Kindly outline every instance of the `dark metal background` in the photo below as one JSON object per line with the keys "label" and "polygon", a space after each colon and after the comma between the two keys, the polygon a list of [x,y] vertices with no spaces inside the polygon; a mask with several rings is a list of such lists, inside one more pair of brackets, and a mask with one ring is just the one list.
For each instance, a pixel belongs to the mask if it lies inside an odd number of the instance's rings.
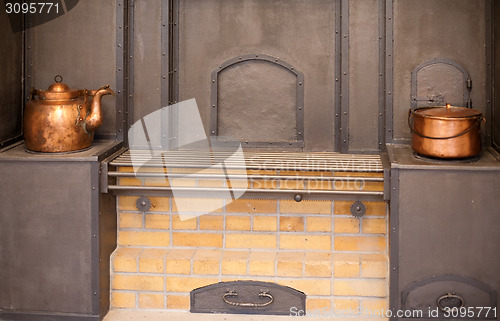
{"label": "dark metal background", "polygon": [[[500,303],[497,295],[500,288],[500,274],[498,273],[500,245],[500,217],[497,212],[500,207],[500,184],[500,163],[488,151],[484,151],[480,160],[470,163],[453,163],[448,165],[441,163],[414,160],[410,147],[390,147],[389,152],[392,164],[391,187],[391,219],[390,224],[391,236],[390,260],[391,270],[390,305],[393,310],[405,308],[403,296],[414,283],[432,277],[441,278],[448,275],[440,285],[436,284],[411,296],[411,304],[435,308],[437,299],[448,292],[453,292],[465,298],[466,307],[491,306],[493,297],[498,310]],[[470,278],[488,286],[492,289],[486,291],[476,284],[464,287],[464,279]]]}
{"label": "dark metal background", "polygon": [[0,269],[2,276],[0,280],[0,319],[27,320],[46,320],[101,319],[109,309],[109,257],[116,246],[116,198],[109,194],[100,194],[100,161],[119,148],[119,144],[107,142],[96,142],[91,150],[67,155],[51,156],[25,153],[23,144],[0,151],[0,186],[4,186],[0,195]]}
{"label": "dark metal background", "polygon": [[[388,0],[388,5],[393,6],[394,17],[388,22],[394,26],[393,75],[393,91],[388,88],[388,95],[394,96],[392,104],[388,104],[388,108],[393,108],[393,124],[387,126],[390,131],[387,142],[394,142],[409,141],[410,135],[406,121],[411,101],[410,80],[412,70],[421,63],[436,58],[447,58],[455,61],[468,71],[474,82],[471,94],[471,98],[476,109],[484,113],[487,109],[486,92],[486,6],[489,1],[483,0],[474,1],[462,0],[446,0],[440,1],[428,0],[398,1]],[[387,41],[391,41],[389,33]],[[392,53],[389,49],[388,55]]]}
{"label": "dark metal background", "polygon": [[[108,1],[86,0],[80,1],[72,10],[49,22],[26,30],[28,41],[27,45],[28,65],[26,69],[26,84],[27,90],[32,87],[39,89],[47,89],[54,81],[54,75],[62,75],[65,83],[74,89],[96,89],[108,83],[114,91],[117,87],[116,75],[117,59],[117,37],[116,16],[121,14],[116,0]],[[96,132],[97,138],[115,138],[117,130],[117,117],[116,98],[106,97],[102,101],[102,108],[104,116],[104,123]],[[36,23],[37,15],[29,15],[28,25]],[[26,91],[26,97],[30,96]]]}
{"label": "dark metal background", "polygon": [[494,91],[493,89],[494,96],[493,98],[494,102],[492,128],[493,143],[496,149],[500,151],[500,83],[500,3],[497,1],[493,1],[493,36],[494,40],[495,38],[493,49],[493,58],[494,62],[492,70],[493,71]]}
{"label": "dark metal background", "polygon": [[[24,47],[23,44],[23,34],[21,31],[14,33],[7,15],[3,9],[0,13],[0,32],[2,35],[2,43],[0,47],[0,68],[1,72],[0,83],[0,148],[22,135],[22,95],[22,76],[23,54]],[[21,26],[23,21],[19,18],[18,22]]]}
{"label": "dark metal background", "polygon": [[[304,137],[306,150],[334,150],[335,72],[335,59],[336,55],[335,38],[335,19],[336,13],[335,2],[330,0],[268,1],[255,0],[244,2],[225,0],[220,1],[188,0],[179,2],[179,101],[196,98],[205,127],[209,124],[211,107],[210,102],[211,72],[222,63],[234,57],[252,53],[263,53],[285,61],[304,73],[306,85],[304,111]],[[267,113],[274,113],[271,109]]]}

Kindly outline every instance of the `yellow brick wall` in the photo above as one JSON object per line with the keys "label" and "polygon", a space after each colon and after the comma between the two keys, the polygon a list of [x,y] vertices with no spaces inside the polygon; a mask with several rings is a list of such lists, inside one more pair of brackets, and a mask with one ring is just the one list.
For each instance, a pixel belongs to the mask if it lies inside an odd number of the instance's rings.
{"label": "yellow brick wall", "polygon": [[[350,211],[353,200],[331,201],[258,200],[240,199],[233,201],[222,199],[173,199],[166,197],[150,197],[151,209],[144,214],[136,210],[137,196],[119,196],[117,205],[119,213],[118,224],[118,247],[111,257],[112,262],[111,303],[113,308],[189,310],[189,292],[195,288],[223,281],[238,280],[258,280],[290,286],[306,293],[308,309],[354,309],[361,307],[373,310],[384,308],[388,305],[388,223],[387,204],[383,202],[363,202],[367,207],[366,215],[359,219],[351,216]],[[312,189],[324,189],[341,188],[336,182],[271,182],[263,180],[252,183],[263,188],[289,188],[286,183],[295,188],[299,183]],[[364,184],[357,189],[383,189],[380,183]],[[127,184],[156,184],[150,179],[124,182]],[[178,213],[176,208],[179,203],[186,212]],[[181,183],[162,181],[163,185]],[[184,182],[181,184],[200,184],[200,182]],[[357,174],[335,173],[336,176]],[[277,173],[290,176],[298,173]],[[206,182],[201,182],[202,186],[211,186]]]}

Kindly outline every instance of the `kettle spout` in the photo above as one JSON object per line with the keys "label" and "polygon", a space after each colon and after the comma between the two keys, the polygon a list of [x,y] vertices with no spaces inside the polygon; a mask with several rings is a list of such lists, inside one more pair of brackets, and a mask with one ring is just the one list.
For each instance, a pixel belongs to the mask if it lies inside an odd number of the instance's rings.
{"label": "kettle spout", "polygon": [[101,105],[101,100],[102,96],[111,94],[111,96],[115,94],[108,85],[102,87],[95,92],[91,107],[90,114],[86,118],[85,125],[84,123],[84,128],[87,133],[91,133],[101,126],[103,122],[103,115]]}

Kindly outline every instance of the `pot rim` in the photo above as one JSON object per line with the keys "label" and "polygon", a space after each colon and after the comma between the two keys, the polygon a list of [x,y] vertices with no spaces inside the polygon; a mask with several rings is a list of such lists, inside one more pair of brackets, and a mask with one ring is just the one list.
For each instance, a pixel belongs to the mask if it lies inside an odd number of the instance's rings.
{"label": "pot rim", "polygon": [[469,120],[478,118],[482,118],[482,112],[476,110],[463,107],[451,106],[449,108],[456,109],[460,109],[470,111],[474,114],[469,115],[452,117],[454,116],[444,116],[428,115],[424,115],[418,111],[433,109],[434,108],[447,108],[446,106],[427,106],[425,107],[421,107],[410,109],[410,116],[417,116],[423,118],[441,120],[449,121],[462,120]]}

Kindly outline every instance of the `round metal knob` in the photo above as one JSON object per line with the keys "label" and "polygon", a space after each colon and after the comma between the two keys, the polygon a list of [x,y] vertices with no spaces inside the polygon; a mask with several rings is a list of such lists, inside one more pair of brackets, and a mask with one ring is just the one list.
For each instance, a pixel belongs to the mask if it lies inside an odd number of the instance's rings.
{"label": "round metal knob", "polygon": [[298,194],[297,193],[294,197],[294,200],[297,202],[301,202],[302,200],[302,195]]}

